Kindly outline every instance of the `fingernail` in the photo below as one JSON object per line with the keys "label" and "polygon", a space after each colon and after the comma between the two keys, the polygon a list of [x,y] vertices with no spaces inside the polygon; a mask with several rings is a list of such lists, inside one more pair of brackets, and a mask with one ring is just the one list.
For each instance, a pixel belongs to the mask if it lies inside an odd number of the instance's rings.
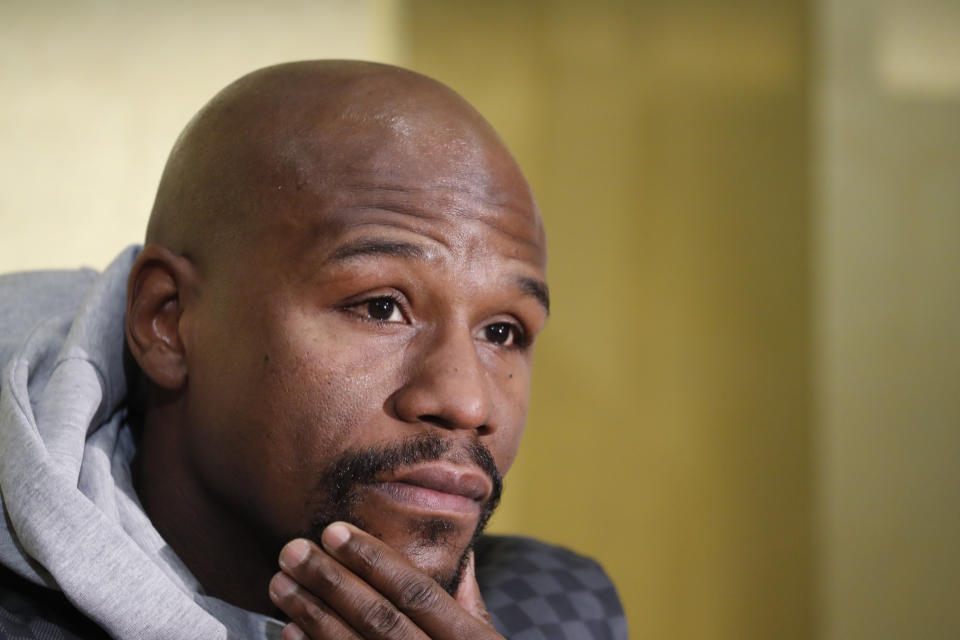
{"label": "fingernail", "polygon": [[284,547],[280,555],[279,562],[280,566],[286,569],[295,567],[301,564],[307,557],[310,551],[308,542],[302,539],[298,539],[290,542]]}
{"label": "fingernail", "polygon": [[271,598],[275,601],[285,598],[296,589],[296,583],[289,577],[282,573],[277,573],[271,580],[269,586],[269,591]]}
{"label": "fingernail", "polygon": [[305,640],[306,637],[303,631],[294,623],[289,623],[284,628],[282,632],[282,640]]}
{"label": "fingernail", "polygon": [[324,546],[330,549],[336,549],[343,545],[350,538],[350,531],[343,523],[334,523],[326,528],[322,535],[322,539]]}

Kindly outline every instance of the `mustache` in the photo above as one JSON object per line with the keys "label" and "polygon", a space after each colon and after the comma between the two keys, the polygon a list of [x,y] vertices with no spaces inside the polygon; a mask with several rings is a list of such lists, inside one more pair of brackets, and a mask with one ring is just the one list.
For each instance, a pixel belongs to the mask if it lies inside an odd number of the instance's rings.
{"label": "mustache", "polygon": [[484,509],[486,514],[491,513],[499,503],[503,487],[503,479],[489,449],[481,442],[472,440],[456,447],[457,440],[429,432],[413,436],[395,444],[367,447],[345,453],[324,473],[317,485],[315,493],[324,494],[336,504],[348,506],[357,500],[355,489],[359,485],[375,483],[380,475],[408,466],[424,462],[445,460],[459,464],[473,463],[491,479],[493,489]]}

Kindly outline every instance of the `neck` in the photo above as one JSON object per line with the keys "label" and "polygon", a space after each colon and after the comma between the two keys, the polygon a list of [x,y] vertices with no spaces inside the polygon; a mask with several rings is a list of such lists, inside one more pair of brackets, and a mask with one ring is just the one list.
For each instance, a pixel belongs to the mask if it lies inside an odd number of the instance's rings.
{"label": "neck", "polygon": [[226,506],[211,499],[192,469],[179,440],[183,434],[177,423],[164,418],[171,418],[168,407],[148,412],[143,425],[143,434],[133,472],[136,490],[148,516],[160,534],[197,579],[207,594],[247,610],[272,615],[276,611],[269,598],[268,581],[278,569],[277,562],[279,548],[253,533],[256,528],[240,519]]}

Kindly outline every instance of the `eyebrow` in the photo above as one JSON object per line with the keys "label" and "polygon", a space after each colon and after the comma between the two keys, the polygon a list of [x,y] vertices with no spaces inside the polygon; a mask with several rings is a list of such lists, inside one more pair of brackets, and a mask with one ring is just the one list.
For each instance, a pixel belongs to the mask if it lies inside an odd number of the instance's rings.
{"label": "eyebrow", "polygon": [[[421,260],[427,260],[427,251],[421,246],[414,243],[376,239],[362,239],[339,246],[328,258],[326,262],[342,262],[359,257],[384,255],[394,257]],[[542,280],[525,276],[517,276],[514,281],[521,291],[537,300],[549,315],[550,309],[550,299],[548,287]]]}
{"label": "eyebrow", "polygon": [[345,244],[337,248],[328,258],[328,262],[340,262],[358,257],[382,255],[411,259],[424,260],[428,257],[424,248],[416,244],[404,242],[369,239],[364,239],[354,242]]}
{"label": "eyebrow", "polygon": [[549,291],[546,283],[539,279],[522,276],[516,277],[516,282],[520,289],[537,300],[544,308],[548,315],[550,311],[550,302]]}

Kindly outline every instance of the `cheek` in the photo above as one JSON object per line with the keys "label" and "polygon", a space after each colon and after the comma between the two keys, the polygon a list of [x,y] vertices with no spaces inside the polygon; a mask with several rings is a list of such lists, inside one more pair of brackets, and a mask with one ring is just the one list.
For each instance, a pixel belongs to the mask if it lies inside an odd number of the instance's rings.
{"label": "cheek", "polygon": [[525,428],[525,416],[521,416],[516,424],[508,428],[501,428],[499,441],[493,451],[494,456],[501,474],[505,476],[513,464],[517,456]]}
{"label": "cheek", "polygon": [[321,450],[329,455],[330,451],[348,448],[361,439],[364,427],[382,418],[384,403],[397,384],[399,355],[391,344],[363,339],[363,335],[344,328],[342,320],[318,318],[291,313],[286,316],[278,331],[273,332],[276,338],[264,344],[265,382],[271,391],[266,399],[273,415],[284,416],[287,427],[295,436],[299,450]]}
{"label": "cheek", "polygon": [[364,445],[364,436],[376,432],[392,382],[389,354],[358,342],[334,323],[288,311],[254,318],[215,348],[212,339],[198,362],[191,392],[208,400],[191,403],[196,413],[191,416],[190,447],[195,472],[208,491],[277,536],[304,528],[305,505],[325,469],[346,449]]}
{"label": "cheek", "polygon": [[505,475],[514,462],[518,452],[525,427],[529,403],[530,381],[530,368],[528,358],[519,363],[513,362],[511,366],[499,367],[494,378],[499,385],[497,389],[498,401],[498,427],[494,433],[490,435],[487,444],[493,454],[501,473]]}

